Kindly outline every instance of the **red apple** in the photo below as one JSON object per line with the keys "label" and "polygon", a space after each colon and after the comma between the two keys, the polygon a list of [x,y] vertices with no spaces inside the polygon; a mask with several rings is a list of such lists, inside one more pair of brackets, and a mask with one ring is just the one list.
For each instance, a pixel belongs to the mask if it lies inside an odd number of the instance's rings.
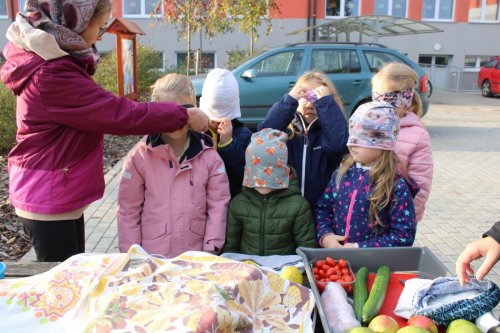
{"label": "red apple", "polygon": [[438,329],[435,323],[429,318],[425,316],[420,315],[416,315],[408,319],[407,324],[409,326],[414,326],[426,329],[427,330],[432,333],[438,333]]}
{"label": "red apple", "polygon": [[372,330],[377,333],[395,333],[399,330],[399,326],[396,320],[390,316],[386,315],[378,315],[370,321],[368,327]]}

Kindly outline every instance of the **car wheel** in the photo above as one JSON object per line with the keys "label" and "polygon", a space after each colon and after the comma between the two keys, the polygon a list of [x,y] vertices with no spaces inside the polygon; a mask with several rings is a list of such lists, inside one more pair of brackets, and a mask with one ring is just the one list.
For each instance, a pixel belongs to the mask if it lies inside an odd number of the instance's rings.
{"label": "car wheel", "polygon": [[433,88],[432,84],[430,80],[427,80],[427,98],[430,98],[433,92]]}
{"label": "car wheel", "polygon": [[485,80],[481,86],[482,96],[487,97],[492,97],[491,86],[489,81],[487,80]]}

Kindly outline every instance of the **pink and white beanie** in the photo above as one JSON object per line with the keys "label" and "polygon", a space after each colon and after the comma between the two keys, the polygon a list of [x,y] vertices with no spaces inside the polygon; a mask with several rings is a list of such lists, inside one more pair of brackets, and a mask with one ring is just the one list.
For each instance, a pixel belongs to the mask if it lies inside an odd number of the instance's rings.
{"label": "pink and white beanie", "polygon": [[393,106],[384,102],[375,101],[363,104],[355,111],[349,120],[349,136],[347,146],[356,146],[386,150],[394,150],[400,129],[399,119]]}

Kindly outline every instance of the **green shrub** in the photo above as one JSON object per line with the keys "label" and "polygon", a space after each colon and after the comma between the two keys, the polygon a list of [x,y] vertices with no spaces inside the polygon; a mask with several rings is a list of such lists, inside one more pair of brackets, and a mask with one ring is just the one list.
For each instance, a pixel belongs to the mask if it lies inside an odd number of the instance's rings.
{"label": "green shrub", "polygon": [[[153,49],[152,46],[147,46],[137,43],[136,47],[137,51],[138,91],[141,100],[149,100],[150,88],[157,79],[165,75],[165,71],[162,69],[163,65],[162,60],[161,53]],[[101,58],[101,61],[94,77],[94,80],[105,89],[118,95],[118,84],[117,71],[116,50],[112,50],[111,52]]]}
{"label": "green shrub", "polygon": [[4,153],[8,151],[13,147],[15,143],[16,127],[16,122],[15,97],[11,91],[7,87],[0,83],[0,152]]}

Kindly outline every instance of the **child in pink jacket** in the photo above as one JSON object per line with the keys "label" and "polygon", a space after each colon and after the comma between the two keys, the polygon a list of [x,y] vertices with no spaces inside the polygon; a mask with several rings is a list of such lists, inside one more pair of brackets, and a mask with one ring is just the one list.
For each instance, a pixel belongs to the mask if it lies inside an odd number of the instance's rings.
{"label": "child in pink jacket", "polygon": [[372,96],[374,101],[385,101],[392,105],[396,108],[400,121],[400,131],[396,146],[396,153],[401,161],[402,165],[406,167],[408,175],[416,181],[420,188],[414,200],[417,222],[422,219],[431,187],[433,175],[433,164],[431,142],[429,133],[424,127],[420,119],[422,112],[422,102],[416,90],[418,79],[417,73],[411,68],[405,64],[393,62],[385,65],[372,79],[372,83],[373,91]]}
{"label": "child in pink jacket", "polygon": [[[139,244],[149,253],[162,255],[169,258],[190,250],[205,251],[217,254],[224,245],[227,209],[230,197],[228,180],[223,161],[213,148],[210,138],[202,133],[195,132],[186,127],[170,133],[152,134],[142,139],[128,155],[124,164],[119,188],[117,217],[118,221],[118,239],[120,251],[126,252],[132,244]],[[187,76],[176,74],[169,74],[155,82],[152,99],[156,101],[168,101],[191,107],[195,102],[194,87]]]}

